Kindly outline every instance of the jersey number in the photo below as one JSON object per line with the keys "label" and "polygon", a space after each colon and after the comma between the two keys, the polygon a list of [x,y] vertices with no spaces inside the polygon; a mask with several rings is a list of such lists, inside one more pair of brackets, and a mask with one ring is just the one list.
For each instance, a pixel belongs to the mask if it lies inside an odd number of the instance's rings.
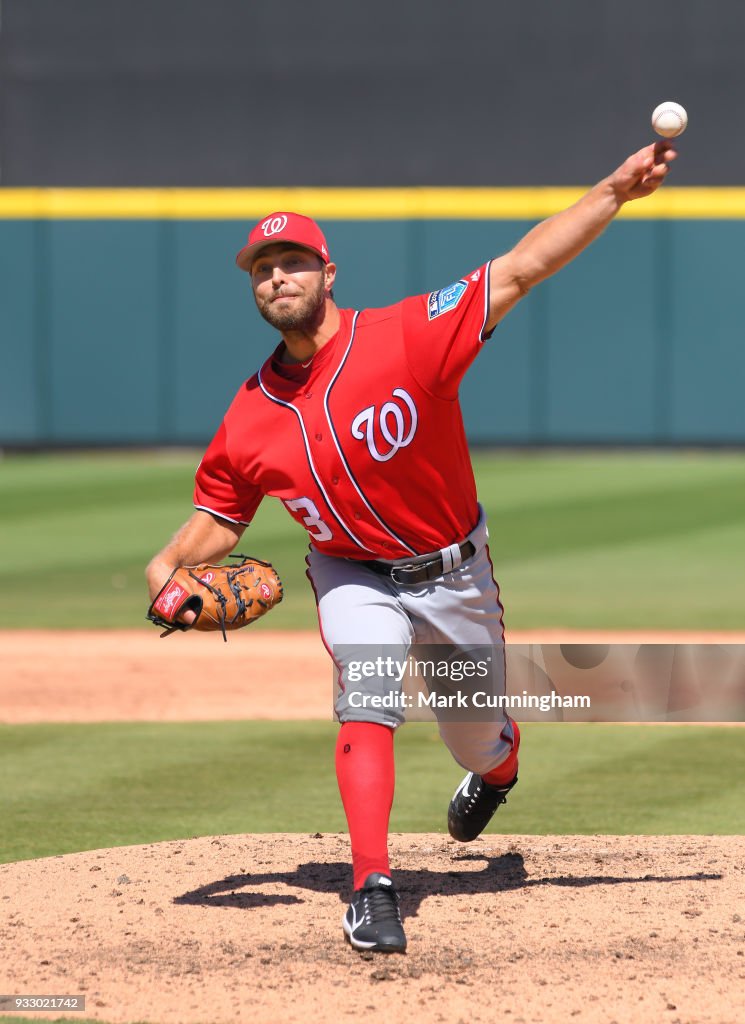
{"label": "jersey number", "polygon": [[283,502],[290,512],[304,511],[309,513],[301,519],[310,536],[317,542],[324,542],[332,539],[332,532],[326,523],[322,520],[315,504],[311,499],[304,497]]}

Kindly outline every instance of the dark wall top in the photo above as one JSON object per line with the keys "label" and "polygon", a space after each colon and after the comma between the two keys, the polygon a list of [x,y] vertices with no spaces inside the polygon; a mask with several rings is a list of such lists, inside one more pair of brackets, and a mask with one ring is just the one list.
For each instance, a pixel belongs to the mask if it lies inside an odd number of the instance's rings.
{"label": "dark wall top", "polygon": [[745,3],[741,0],[655,0],[626,5],[615,0],[414,0],[397,0],[258,3],[242,0],[130,0],[122,5],[94,0],[3,0],[0,33],[0,183],[4,186],[67,186],[498,185],[585,184],[611,170],[625,154],[653,138],[648,119],[656,103],[671,98],[687,106],[691,120],[674,178],[675,184],[745,184],[745,134],[740,127],[745,78]]}

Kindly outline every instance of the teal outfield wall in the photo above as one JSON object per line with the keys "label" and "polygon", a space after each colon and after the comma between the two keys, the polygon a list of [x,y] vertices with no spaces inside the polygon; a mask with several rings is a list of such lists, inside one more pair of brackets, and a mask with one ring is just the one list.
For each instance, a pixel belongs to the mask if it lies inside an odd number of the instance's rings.
{"label": "teal outfield wall", "polygon": [[[0,219],[0,444],[7,446],[118,444],[202,444],[210,437],[237,386],[259,366],[275,341],[256,313],[245,276],[234,267],[232,258],[245,239],[246,224],[232,220],[39,219]],[[598,242],[556,277],[538,288],[500,325],[469,374],[461,391],[467,427],[472,442],[503,444],[745,444],[745,342],[745,283],[742,270],[745,220],[618,220]],[[335,298],[342,306],[386,305],[406,295],[441,288],[492,256],[506,250],[532,225],[528,220],[323,220],[332,254],[339,267]]]}

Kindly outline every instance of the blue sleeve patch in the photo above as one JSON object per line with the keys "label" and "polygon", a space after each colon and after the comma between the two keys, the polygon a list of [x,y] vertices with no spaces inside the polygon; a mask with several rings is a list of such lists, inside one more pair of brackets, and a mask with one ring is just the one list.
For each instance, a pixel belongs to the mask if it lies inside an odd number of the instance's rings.
{"label": "blue sleeve patch", "polygon": [[466,291],[468,286],[465,281],[461,280],[449,286],[438,291],[431,293],[428,298],[428,319],[431,320],[456,308],[463,295]]}

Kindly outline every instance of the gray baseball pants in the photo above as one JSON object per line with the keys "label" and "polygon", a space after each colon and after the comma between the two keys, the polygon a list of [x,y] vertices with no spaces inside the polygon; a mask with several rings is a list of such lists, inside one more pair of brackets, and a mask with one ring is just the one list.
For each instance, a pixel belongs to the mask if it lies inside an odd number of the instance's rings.
{"label": "gray baseball pants", "polygon": [[[462,652],[490,647],[495,651],[494,668],[488,678],[459,682],[459,689],[471,688],[497,695],[505,693],[503,611],[486,544],[488,536],[483,510],[479,522],[467,539],[472,541],[477,551],[466,563],[432,581],[417,585],[401,585],[354,561],[325,555],[312,545],[307,561],[308,575],[315,592],[322,638],[345,683],[334,709],[339,721],[370,721],[396,729],[406,718],[400,708],[360,706],[362,696],[391,690],[391,676],[366,678],[351,683],[347,669],[357,647],[368,660],[374,652],[400,660],[408,655],[427,658],[436,645],[451,645]],[[454,758],[464,769],[483,775],[502,763],[511,751],[514,737],[511,720],[500,707],[481,711],[476,715],[457,718],[434,706],[440,735]]]}

